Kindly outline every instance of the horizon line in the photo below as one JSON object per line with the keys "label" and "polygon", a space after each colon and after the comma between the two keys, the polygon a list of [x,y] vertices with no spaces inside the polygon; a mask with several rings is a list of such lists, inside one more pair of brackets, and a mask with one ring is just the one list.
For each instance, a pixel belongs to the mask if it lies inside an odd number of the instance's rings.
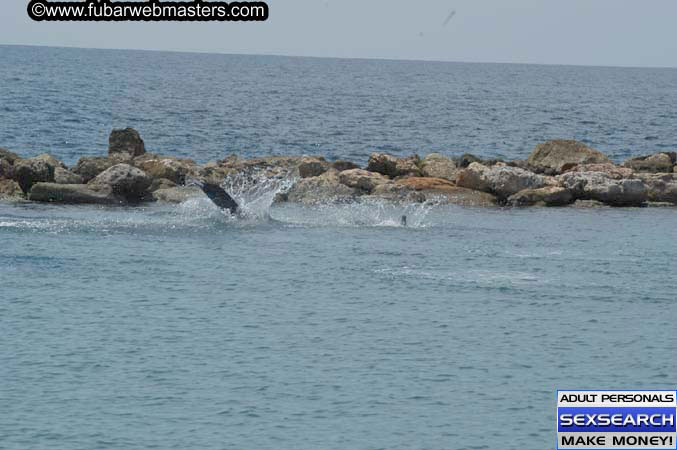
{"label": "horizon line", "polygon": [[232,52],[209,50],[188,50],[166,49],[128,48],[104,47],[86,47],[75,45],[15,44],[4,44],[0,43],[0,47],[30,47],[64,49],[85,50],[126,51],[191,54],[235,56],[258,56],[292,58],[302,58],[348,60],[373,61],[412,62],[441,63],[474,64],[511,65],[523,65],[540,66],[606,68],[635,69],[677,69],[677,66],[655,66],[588,64],[554,63],[532,62],[481,61],[471,61],[449,60],[433,58],[405,58],[372,56],[368,57],[359,57],[307,55],[262,52],[258,53]]}

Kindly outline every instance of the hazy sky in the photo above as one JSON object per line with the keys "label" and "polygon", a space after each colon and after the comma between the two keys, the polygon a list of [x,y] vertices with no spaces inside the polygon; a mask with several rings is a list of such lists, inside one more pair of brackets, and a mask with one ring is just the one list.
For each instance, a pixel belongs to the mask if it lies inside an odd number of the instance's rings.
{"label": "hazy sky", "polygon": [[[35,23],[26,14],[27,0],[3,0],[0,15],[0,44],[26,44],[87,47],[151,49],[239,53],[448,60],[457,61],[677,67],[677,0],[321,0],[269,0],[270,20],[264,23]],[[458,12],[446,27],[441,26],[452,9]]]}

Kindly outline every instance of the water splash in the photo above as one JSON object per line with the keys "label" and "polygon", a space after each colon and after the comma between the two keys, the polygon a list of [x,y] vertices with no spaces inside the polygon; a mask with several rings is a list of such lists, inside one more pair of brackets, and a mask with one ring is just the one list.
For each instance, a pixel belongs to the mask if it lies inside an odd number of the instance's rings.
{"label": "water splash", "polygon": [[268,220],[270,216],[270,210],[277,195],[288,191],[296,181],[296,177],[289,172],[285,172],[272,176],[263,169],[259,169],[248,172],[228,175],[221,185],[237,203],[240,209],[240,216],[248,221],[255,221]]}

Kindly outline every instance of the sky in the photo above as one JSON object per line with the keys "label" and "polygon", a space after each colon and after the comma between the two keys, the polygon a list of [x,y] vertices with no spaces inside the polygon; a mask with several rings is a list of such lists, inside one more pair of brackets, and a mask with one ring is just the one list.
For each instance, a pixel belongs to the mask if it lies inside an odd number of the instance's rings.
{"label": "sky", "polygon": [[[677,0],[315,0],[268,0],[270,15],[268,22],[170,23],[111,23],[33,22],[26,14],[27,0],[3,0],[0,15],[0,44],[15,44],[134,49],[361,58],[380,58],[451,61],[658,67],[677,67]],[[453,9],[457,13],[445,27],[444,20]]]}

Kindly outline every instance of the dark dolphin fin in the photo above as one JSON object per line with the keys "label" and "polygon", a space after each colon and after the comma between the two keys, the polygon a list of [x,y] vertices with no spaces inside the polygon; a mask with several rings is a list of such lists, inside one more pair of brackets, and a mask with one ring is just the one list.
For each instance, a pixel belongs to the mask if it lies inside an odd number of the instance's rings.
{"label": "dark dolphin fin", "polygon": [[235,214],[238,212],[239,208],[238,204],[233,199],[225,190],[218,185],[204,182],[201,187],[203,191],[212,202],[221,208],[229,210],[231,214]]}
{"label": "dark dolphin fin", "polygon": [[187,185],[196,185],[203,191],[212,202],[222,209],[227,209],[232,214],[236,214],[240,208],[237,203],[220,185],[194,179],[188,180]]}

